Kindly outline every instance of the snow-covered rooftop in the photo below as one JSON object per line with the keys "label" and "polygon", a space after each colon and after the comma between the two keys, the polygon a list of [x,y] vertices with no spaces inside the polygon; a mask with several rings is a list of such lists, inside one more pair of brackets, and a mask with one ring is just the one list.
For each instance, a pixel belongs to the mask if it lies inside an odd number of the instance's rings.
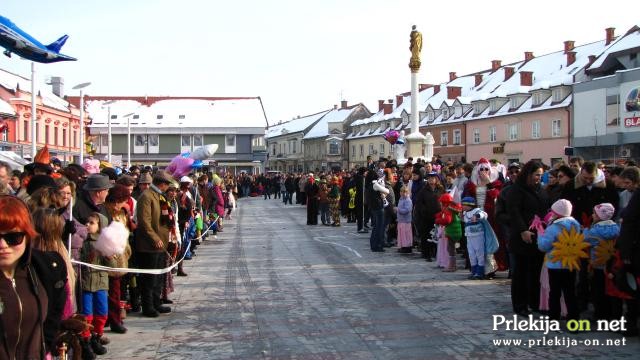
{"label": "snow-covered rooftop", "polygon": [[[18,88],[24,92],[31,93],[31,80],[9,72],[3,69],[0,69],[0,86],[2,86],[8,90],[15,92]],[[42,98],[42,101],[45,106],[67,112],[69,111],[69,103],[56,95],[51,91],[50,87],[43,84],[36,84],[36,93],[40,94]]]}
{"label": "snow-covered rooftop", "polygon": [[15,111],[11,105],[5,101],[1,99],[0,100],[0,114],[16,115]]}
{"label": "snow-covered rooftop", "polygon": [[106,127],[110,114],[112,126],[126,126],[129,119],[131,127],[192,128],[210,127],[217,128],[231,127],[236,128],[265,128],[266,121],[262,106],[259,98],[236,98],[213,100],[196,98],[192,99],[166,99],[152,102],[150,106],[146,106],[135,100],[89,100],[85,102],[88,115],[92,120],[91,127]]}
{"label": "snow-covered rooftop", "polygon": [[615,56],[617,54],[636,48],[640,47],[640,28],[634,27],[625,35],[620,37],[612,43],[610,45],[602,55],[598,57],[594,63],[589,66],[588,70],[592,70],[600,68],[611,55]]}
{"label": "snow-covered rooftop", "polygon": [[327,110],[318,113],[298,118],[279,124],[269,127],[267,130],[266,138],[271,138],[292,133],[299,132],[304,130],[313,124],[327,114],[331,110]]}
{"label": "snow-covered rooftop", "polygon": [[310,139],[315,138],[324,137],[329,135],[329,123],[341,123],[345,121],[352,113],[357,107],[342,109],[333,109],[324,116],[311,128],[307,134],[305,134],[304,139]]}

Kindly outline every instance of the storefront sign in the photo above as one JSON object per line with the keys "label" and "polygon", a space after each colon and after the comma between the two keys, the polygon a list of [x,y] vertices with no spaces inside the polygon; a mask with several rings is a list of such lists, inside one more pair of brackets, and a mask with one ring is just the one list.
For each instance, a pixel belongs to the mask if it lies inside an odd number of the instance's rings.
{"label": "storefront sign", "polygon": [[640,126],[640,117],[629,117],[624,119],[624,126],[627,127],[635,127]]}

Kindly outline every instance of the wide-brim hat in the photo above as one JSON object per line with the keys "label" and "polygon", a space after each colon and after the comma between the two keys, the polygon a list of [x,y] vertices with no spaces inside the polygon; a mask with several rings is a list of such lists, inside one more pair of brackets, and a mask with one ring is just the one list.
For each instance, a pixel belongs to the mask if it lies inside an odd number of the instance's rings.
{"label": "wide-brim hat", "polygon": [[94,191],[106,189],[110,189],[114,185],[110,181],[108,176],[101,174],[91,174],[87,179],[83,189],[87,191]]}
{"label": "wide-brim hat", "polygon": [[153,176],[153,182],[156,183],[163,183],[170,184],[175,181],[174,180],[172,176],[167,172],[162,170],[158,170]]}
{"label": "wide-brim hat", "polygon": [[153,179],[150,173],[149,172],[145,172],[139,175],[138,184],[151,184]]}

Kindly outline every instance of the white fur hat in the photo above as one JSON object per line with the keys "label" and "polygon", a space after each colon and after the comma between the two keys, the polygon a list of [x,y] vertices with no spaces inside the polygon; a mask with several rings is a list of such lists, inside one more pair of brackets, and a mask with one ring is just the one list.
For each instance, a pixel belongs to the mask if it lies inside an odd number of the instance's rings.
{"label": "white fur hat", "polygon": [[613,205],[609,203],[601,203],[603,204],[599,204],[594,207],[594,211],[601,220],[610,220],[613,216],[615,212],[615,209]]}
{"label": "white fur hat", "polygon": [[551,206],[551,210],[558,215],[562,217],[567,217],[571,216],[572,210],[572,206],[571,202],[565,199],[561,199],[557,201]]}
{"label": "white fur hat", "polygon": [[182,176],[180,180],[180,183],[193,183],[193,181],[190,177],[186,176]]}

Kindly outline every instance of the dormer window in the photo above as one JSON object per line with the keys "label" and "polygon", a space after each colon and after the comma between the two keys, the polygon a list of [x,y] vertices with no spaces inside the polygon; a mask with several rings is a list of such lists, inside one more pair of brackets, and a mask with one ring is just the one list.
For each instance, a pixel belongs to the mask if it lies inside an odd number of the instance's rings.
{"label": "dormer window", "polygon": [[433,121],[435,117],[435,115],[434,111],[430,110],[428,112],[429,121]]}
{"label": "dormer window", "polygon": [[163,119],[163,115],[157,115],[157,120],[162,120]]}
{"label": "dormer window", "polygon": [[444,108],[442,111],[442,116],[444,121],[445,120],[449,118],[449,110],[448,108]]}
{"label": "dormer window", "polygon": [[138,114],[134,114],[136,115],[133,115],[133,119],[139,119],[139,115]]}
{"label": "dormer window", "polygon": [[409,120],[408,116],[404,115],[402,117],[402,125],[404,126],[408,125],[409,121]]}
{"label": "dormer window", "polygon": [[559,102],[563,100],[564,98],[562,88],[556,88],[558,89],[553,89],[552,92],[553,102]]}
{"label": "dormer window", "polygon": [[184,115],[179,115],[179,119],[183,120],[184,119],[187,117]]}
{"label": "dormer window", "polygon": [[490,110],[491,112],[495,112],[499,110],[501,106],[500,107],[501,103],[497,98],[495,99],[490,100]]}
{"label": "dormer window", "polygon": [[117,115],[112,115],[111,114],[110,119],[114,120],[112,119],[117,119]]}

